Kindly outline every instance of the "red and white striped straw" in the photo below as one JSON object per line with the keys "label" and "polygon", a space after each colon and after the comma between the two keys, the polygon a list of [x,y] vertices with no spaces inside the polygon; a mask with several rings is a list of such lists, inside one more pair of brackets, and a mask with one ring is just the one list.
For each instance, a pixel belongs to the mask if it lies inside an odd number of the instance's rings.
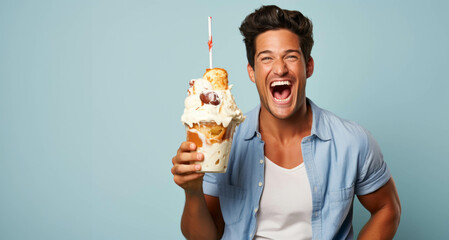
{"label": "red and white striped straw", "polygon": [[210,69],[212,69],[212,40],[211,23],[212,16],[211,18],[209,15],[208,20],[208,24],[209,38],[208,42],[209,50],[209,61]]}

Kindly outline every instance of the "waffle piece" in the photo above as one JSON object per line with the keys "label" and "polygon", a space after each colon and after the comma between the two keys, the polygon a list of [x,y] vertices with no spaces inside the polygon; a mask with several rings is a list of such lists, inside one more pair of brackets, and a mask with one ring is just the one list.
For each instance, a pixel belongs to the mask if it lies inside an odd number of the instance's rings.
{"label": "waffle piece", "polygon": [[211,84],[214,90],[224,90],[228,89],[228,75],[226,70],[221,68],[215,68],[211,69],[206,69],[206,73],[203,75],[203,79],[205,79],[212,83]]}
{"label": "waffle piece", "polygon": [[206,137],[207,142],[211,144],[223,141],[226,133],[226,129],[222,124],[218,125],[214,123],[202,123],[200,124],[193,124],[193,129],[195,129]]}

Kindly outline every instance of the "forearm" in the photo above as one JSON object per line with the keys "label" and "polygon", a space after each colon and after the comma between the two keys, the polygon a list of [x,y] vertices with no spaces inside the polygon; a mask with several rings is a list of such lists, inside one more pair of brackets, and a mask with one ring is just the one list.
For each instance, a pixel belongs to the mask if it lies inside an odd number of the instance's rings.
{"label": "forearm", "polygon": [[394,236],[399,225],[400,217],[400,210],[396,209],[389,209],[385,208],[380,210],[372,215],[368,222],[365,225],[360,232],[358,238],[359,240],[376,239],[393,239]]}
{"label": "forearm", "polygon": [[186,193],[186,200],[184,210],[181,221],[181,229],[185,237],[190,240],[201,239],[217,239],[217,229],[215,224],[209,211],[203,194],[193,193]]}

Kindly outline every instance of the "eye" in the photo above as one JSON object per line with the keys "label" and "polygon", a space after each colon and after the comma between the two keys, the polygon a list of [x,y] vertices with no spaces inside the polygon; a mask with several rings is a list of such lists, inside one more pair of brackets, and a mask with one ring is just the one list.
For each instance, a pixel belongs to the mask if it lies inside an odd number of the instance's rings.
{"label": "eye", "polygon": [[260,61],[263,63],[269,63],[274,59],[272,57],[268,56],[261,56]]}
{"label": "eye", "polygon": [[294,60],[298,59],[298,56],[294,55],[289,55],[285,58],[292,60]]}
{"label": "eye", "polygon": [[262,59],[262,61],[271,60],[271,57],[262,57],[261,61]]}

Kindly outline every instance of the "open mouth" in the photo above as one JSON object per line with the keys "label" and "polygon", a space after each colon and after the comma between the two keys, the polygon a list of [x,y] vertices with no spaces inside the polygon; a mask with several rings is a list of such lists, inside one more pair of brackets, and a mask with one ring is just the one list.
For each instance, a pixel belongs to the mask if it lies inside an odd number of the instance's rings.
{"label": "open mouth", "polygon": [[292,86],[290,81],[275,81],[271,83],[270,88],[272,95],[275,100],[279,102],[286,102],[288,101],[290,96],[291,96],[291,88]]}

